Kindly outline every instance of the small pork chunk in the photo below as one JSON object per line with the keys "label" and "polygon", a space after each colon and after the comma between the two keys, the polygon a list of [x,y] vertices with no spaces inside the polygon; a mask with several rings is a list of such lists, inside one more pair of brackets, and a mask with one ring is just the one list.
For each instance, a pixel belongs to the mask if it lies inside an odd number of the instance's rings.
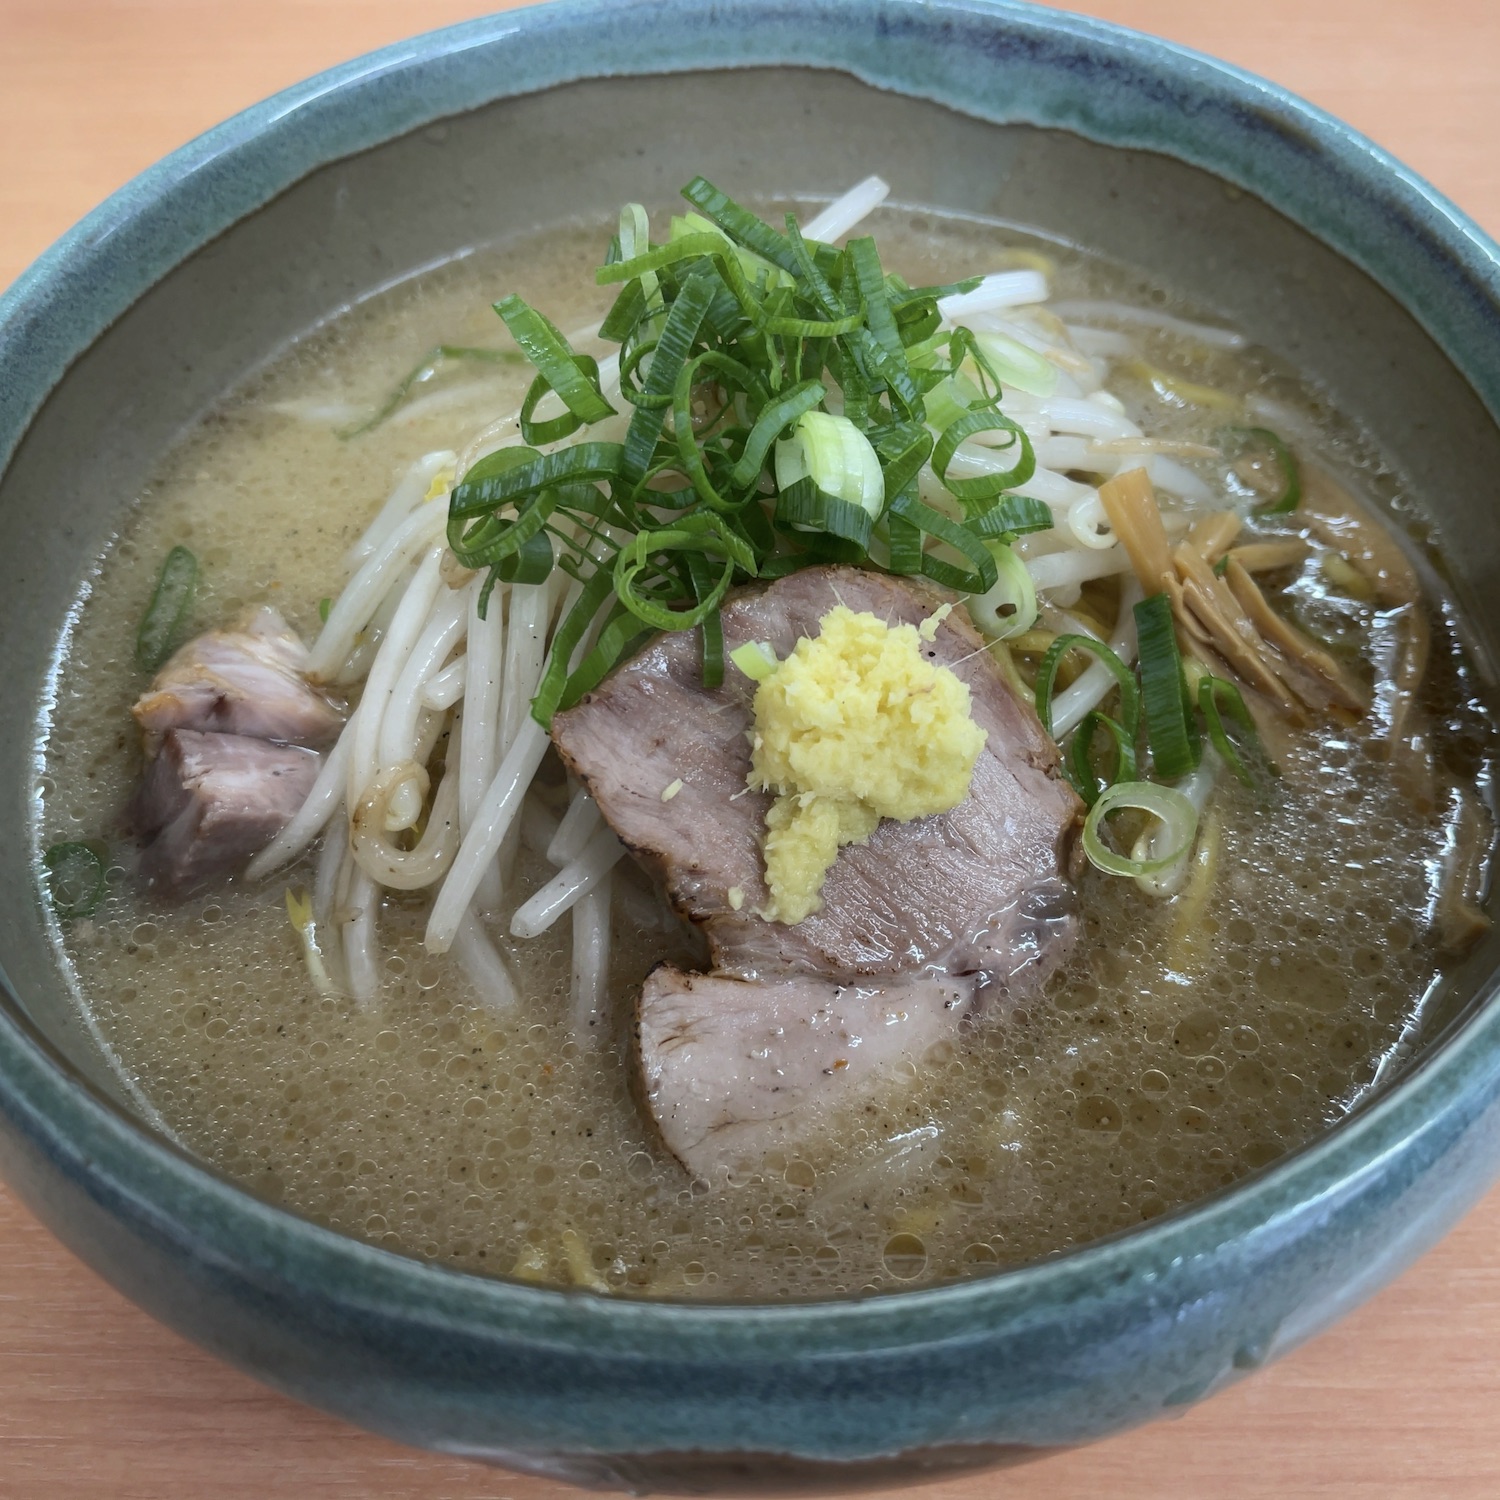
{"label": "small pork chunk", "polygon": [[639,1003],[635,1031],[639,1080],[667,1147],[687,1170],[706,1179],[722,1168],[759,1161],[769,1151],[810,1138],[830,1112],[849,1108],[894,1077],[893,1068],[904,1060],[918,1065],[933,1044],[955,1036],[974,1002],[974,979],[916,976],[875,985],[840,984],[813,976],[754,982],[713,974],[688,974],[662,964],[648,976]]}
{"label": "small pork chunk", "polygon": [[232,733],[260,739],[319,745],[334,738],[343,724],[339,712],[305,678],[309,653],[276,609],[263,605],[235,629],[208,632],[191,640],[170,658],[132,712],[147,734],[176,729]]}
{"label": "small pork chunk", "polygon": [[149,839],[142,854],[142,871],[155,886],[177,895],[213,878],[237,870],[282,829],[305,801],[320,768],[317,752],[237,735],[169,728],[135,795],[130,816],[137,833]]}
{"label": "small pork chunk", "polygon": [[[570,769],[586,784],[610,824],[644,866],[661,880],[680,914],[703,927],[717,968],[746,978],[792,971],[839,977],[877,977],[936,966],[955,974],[980,972],[1011,988],[1036,981],[1067,952],[1075,927],[1066,872],[1080,801],[1057,773],[1058,752],[1030,708],[1014,695],[961,610],[942,622],[927,650],[970,686],[973,718],[988,735],[966,801],[947,814],[880,825],[866,844],[844,847],[825,879],[822,909],[790,927],[758,916],[767,902],[762,845],[769,794],[747,792],[754,683],[730,666],[721,689],[703,687],[697,632],[662,635],[573,708],[554,717],[553,740]],[[816,636],[821,616],[838,602],[893,623],[920,623],[944,601],[928,589],[868,571],[830,567],[800,571],[763,589],[743,591],[727,600],[722,612],[726,652],[749,640],[765,641],[783,658],[801,636]]]}

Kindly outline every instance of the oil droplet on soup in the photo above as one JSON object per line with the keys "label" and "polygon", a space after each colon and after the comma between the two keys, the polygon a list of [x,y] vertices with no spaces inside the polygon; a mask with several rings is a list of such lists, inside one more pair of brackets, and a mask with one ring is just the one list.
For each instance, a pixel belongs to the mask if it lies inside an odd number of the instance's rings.
{"label": "oil droplet on soup", "polygon": [[[1303,743],[1266,806],[1226,778],[1218,803],[1223,875],[1191,930],[1178,931],[1176,906],[1091,870],[1079,882],[1084,932],[1072,959],[1038,997],[988,1018],[916,1063],[915,1079],[830,1122],[816,1140],[718,1189],[691,1180],[658,1143],[630,1094],[626,1013],[646,971],[668,954],[663,938],[618,921],[610,978],[616,1006],[591,1039],[570,1035],[568,924],[506,950],[520,982],[521,1003],[503,1016],[482,1009],[456,963],[424,952],[421,903],[386,900],[381,999],[370,1012],[313,990],[283,904],[286,885],[309,883],[301,867],[258,887],[236,880],[174,908],[119,882],[94,917],[65,931],[66,961],[117,1066],[181,1143],[257,1194],[334,1228],[416,1257],[484,1272],[647,1295],[769,1299],[900,1288],[993,1271],[1136,1225],[1264,1167],[1340,1119],[1370,1085],[1440,968],[1423,928],[1440,833],[1412,812],[1367,742],[1351,731],[1335,744]],[[339,589],[340,559],[414,455],[461,443],[488,418],[519,405],[528,373],[491,366],[453,383],[473,397],[419,404],[354,442],[287,412],[330,400],[372,406],[435,344],[500,343],[490,302],[515,289],[566,328],[598,317],[609,303],[591,284],[597,231],[515,242],[433,272],[338,317],[229,398],[169,455],[103,563],[79,612],[44,745],[43,842],[115,831],[141,761],[128,708],[142,686],[128,649],[161,558],[174,543],[195,548],[203,565],[194,628],[215,626],[249,603],[272,602],[310,639],[320,599]],[[917,283],[993,268],[997,244],[1023,244],[1014,231],[882,212],[876,226],[887,261]],[[1158,353],[1183,378],[1272,391],[1322,424],[1325,451],[1360,459],[1357,441],[1290,373],[1257,355],[1165,346]],[[1175,305],[1136,275],[1079,252],[1040,245],[1057,262],[1056,293]],[[1220,418],[1187,410],[1157,415],[1159,434],[1203,442]],[[552,873],[523,849],[509,889],[520,902]],[[1447,718],[1490,751],[1454,680]]]}

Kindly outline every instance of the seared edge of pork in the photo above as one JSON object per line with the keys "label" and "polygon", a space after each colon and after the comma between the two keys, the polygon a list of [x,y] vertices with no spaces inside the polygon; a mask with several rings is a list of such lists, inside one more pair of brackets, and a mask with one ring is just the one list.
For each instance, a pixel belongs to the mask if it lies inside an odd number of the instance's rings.
{"label": "seared edge of pork", "polygon": [[261,739],[320,746],[337,736],[343,721],[339,710],[311,685],[304,674],[309,661],[306,647],[274,608],[262,605],[234,629],[207,632],[186,643],[166,663],[131,712],[148,735],[176,728],[238,734]]}

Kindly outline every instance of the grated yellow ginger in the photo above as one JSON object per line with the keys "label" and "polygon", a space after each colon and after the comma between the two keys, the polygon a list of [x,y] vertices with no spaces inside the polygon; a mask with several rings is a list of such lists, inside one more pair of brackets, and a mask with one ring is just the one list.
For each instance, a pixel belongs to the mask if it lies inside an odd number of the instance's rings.
{"label": "grated yellow ginger", "polygon": [[872,614],[838,605],[822,617],[817,638],[802,638],[789,656],[761,681],[755,696],[750,786],[778,794],[767,816],[766,873],[771,899],[762,915],[792,925],[821,908],[823,882],[841,847],[867,841],[883,817],[904,821],[950,810],[964,800],[986,735],[971,719],[969,689],[948,667],[934,664],[922,653],[944,611],[918,628],[908,624],[891,627]]}

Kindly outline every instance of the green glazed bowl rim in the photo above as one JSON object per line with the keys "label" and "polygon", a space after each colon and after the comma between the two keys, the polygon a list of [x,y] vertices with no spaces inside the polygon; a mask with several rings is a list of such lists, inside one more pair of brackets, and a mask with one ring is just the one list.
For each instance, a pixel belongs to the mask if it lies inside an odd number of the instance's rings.
{"label": "green glazed bowl rim", "polygon": [[[317,166],[491,101],[584,78],[767,65],[826,67],[986,118],[1062,128],[1111,145],[1164,152],[1258,194],[1375,277],[1420,320],[1494,413],[1500,413],[1500,249],[1462,212],[1369,140],[1284,90],[1223,63],[1117,26],[1005,0],[565,0],[436,30],[337,67],[243,111],[130,181],[54,245],[0,299],[0,468],[71,361],[141,294],[189,254]],[[346,1314],[364,1311],[474,1338],[489,1330],[543,1345],[625,1352],[670,1342],[682,1358],[809,1358],[981,1337],[1000,1326],[1019,1331],[1165,1281],[1195,1264],[1239,1255],[1363,1191],[1392,1157],[1475,1116],[1500,1071],[1500,1016],[1493,975],[1479,988],[1468,1020],[1378,1100],[1301,1150],[1249,1179],[1153,1222],[1041,1261],[959,1283],[869,1297],[785,1304],[637,1301],[531,1286],[428,1265],[334,1232],[252,1197],[99,1097],[35,1031],[6,980],[8,1024],[0,1023],[0,1114],[105,1209],[225,1272],[267,1286],[290,1286]],[[1020,66],[1036,70],[999,110],[989,100],[1001,76]],[[505,47],[505,83],[485,62]],[[1164,122],[1161,96],[1179,109]]]}

